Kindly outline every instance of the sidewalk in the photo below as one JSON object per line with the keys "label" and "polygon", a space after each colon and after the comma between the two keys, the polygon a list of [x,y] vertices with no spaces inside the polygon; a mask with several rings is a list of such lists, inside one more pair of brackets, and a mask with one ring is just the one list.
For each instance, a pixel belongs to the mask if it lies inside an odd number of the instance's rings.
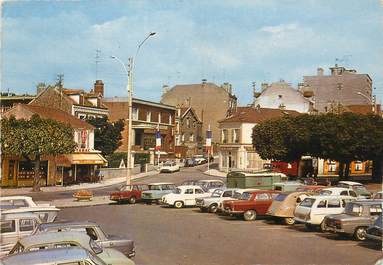
{"label": "sidewalk", "polygon": [[[126,177],[119,178],[113,178],[109,179],[96,183],[83,183],[70,186],[59,186],[41,187],[41,192],[59,192],[72,191],[84,189],[90,189],[101,188],[117,184],[123,183],[126,181]],[[6,189],[1,188],[0,191],[1,196],[24,195],[32,193],[31,187],[26,187],[24,188],[4,188]],[[131,179],[133,180],[153,175],[158,174],[158,171],[148,171],[150,172],[135,174],[137,175],[132,175]]]}
{"label": "sidewalk", "polygon": [[202,173],[209,176],[218,177],[226,178],[227,173],[225,172],[218,171],[217,169],[211,169],[206,171],[205,171]]}

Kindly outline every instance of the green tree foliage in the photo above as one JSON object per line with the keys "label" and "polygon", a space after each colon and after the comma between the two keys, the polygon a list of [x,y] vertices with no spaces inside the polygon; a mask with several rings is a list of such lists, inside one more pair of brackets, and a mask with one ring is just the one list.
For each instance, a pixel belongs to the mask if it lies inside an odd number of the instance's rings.
{"label": "green tree foliage", "polygon": [[49,119],[42,119],[37,115],[33,115],[30,120],[21,119],[17,120],[13,117],[1,119],[1,135],[0,139],[1,145],[1,149],[4,155],[11,155],[20,156],[28,160],[33,160],[35,165],[34,170],[33,191],[40,191],[40,162],[42,156],[51,155],[55,156],[62,154],[72,153],[75,149],[76,145],[73,136],[73,129],[68,125]]}
{"label": "green tree foliage", "polygon": [[119,120],[113,123],[108,121],[106,117],[101,118],[90,118],[86,121],[96,127],[95,132],[95,139],[94,141],[95,149],[101,151],[103,155],[107,156],[112,154],[121,144],[121,138],[122,140],[121,132],[124,128],[124,124],[123,120]]}
{"label": "green tree foliage", "polygon": [[[299,158],[304,155],[308,155],[338,161],[341,165],[340,175],[342,178],[344,172],[346,179],[348,175],[350,162],[357,160],[374,160],[374,169],[382,168],[378,161],[383,161],[383,119],[375,115],[363,115],[351,113],[345,113],[339,114],[327,113],[329,114],[311,115],[302,115],[294,117],[289,116],[274,120],[270,120],[254,127],[252,137],[254,146],[262,158],[290,162]],[[374,172],[375,177],[380,174],[381,178],[381,172]],[[342,170],[344,165],[347,170]]]}

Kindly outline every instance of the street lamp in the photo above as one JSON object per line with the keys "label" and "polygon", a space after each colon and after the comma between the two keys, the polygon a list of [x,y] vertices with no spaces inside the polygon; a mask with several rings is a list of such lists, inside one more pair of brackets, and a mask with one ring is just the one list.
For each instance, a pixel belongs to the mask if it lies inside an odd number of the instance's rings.
{"label": "street lamp", "polygon": [[128,99],[128,142],[127,163],[127,176],[126,182],[129,186],[131,179],[130,180],[132,166],[131,163],[131,154],[132,132],[132,106],[133,84],[133,78],[134,60],[137,56],[140,49],[147,39],[156,34],[155,32],[150,32],[147,36],[138,46],[134,57],[130,57],[128,60],[128,70],[126,67],[124,63],[119,58],[115,56],[111,56],[112,59],[114,59],[120,63],[123,67],[123,68],[127,75],[128,79],[127,85]]}
{"label": "street lamp", "polygon": [[375,104],[374,100],[371,99],[371,98],[364,94],[360,92],[357,92],[356,94],[365,98],[371,103],[372,107],[372,112],[375,113]]}

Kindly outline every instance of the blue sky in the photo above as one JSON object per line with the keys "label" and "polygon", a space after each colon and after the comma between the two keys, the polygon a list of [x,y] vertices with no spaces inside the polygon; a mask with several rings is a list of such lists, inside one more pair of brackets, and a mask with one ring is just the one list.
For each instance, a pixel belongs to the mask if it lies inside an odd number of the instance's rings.
{"label": "blue sky", "polygon": [[[2,3],[2,70],[1,89],[19,93],[34,93],[36,84],[40,82],[54,83],[58,73],[64,74],[64,87],[90,89],[97,77],[105,82],[106,96],[126,96],[126,76],[119,64],[109,57],[114,54],[124,61],[135,54],[136,48],[151,30],[157,32],[141,49],[136,59],[134,83],[135,97],[158,101],[162,93],[162,86],[189,83],[199,83],[204,78],[217,84],[231,82],[242,106],[252,101],[252,83],[272,82],[282,79],[295,85],[306,75],[314,75],[318,66],[327,69],[339,58],[339,64],[370,74],[379,101],[383,100],[383,88],[382,63],[383,59],[382,2],[369,0],[320,1],[308,0],[295,1],[289,0],[213,0],[101,1],[15,1]],[[95,59],[97,49],[101,50],[97,74]]]}

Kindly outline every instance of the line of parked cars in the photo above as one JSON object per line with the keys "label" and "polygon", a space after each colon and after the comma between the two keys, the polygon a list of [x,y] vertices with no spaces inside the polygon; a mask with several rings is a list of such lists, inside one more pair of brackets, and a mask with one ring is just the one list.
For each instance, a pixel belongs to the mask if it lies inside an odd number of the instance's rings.
{"label": "line of parked cars", "polygon": [[54,222],[58,213],[59,209],[48,204],[36,204],[31,197],[25,196],[8,196],[0,198],[0,206],[1,210],[0,221],[0,264],[8,265],[29,264],[59,265],[78,264],[104,265],[108,264],[117,265],[134,265],[134,263],[130,258],[135,256],[135,246],[133,241],[129,239],[121,237],[108,235],[102,230],[100,226],[92,222]]}

